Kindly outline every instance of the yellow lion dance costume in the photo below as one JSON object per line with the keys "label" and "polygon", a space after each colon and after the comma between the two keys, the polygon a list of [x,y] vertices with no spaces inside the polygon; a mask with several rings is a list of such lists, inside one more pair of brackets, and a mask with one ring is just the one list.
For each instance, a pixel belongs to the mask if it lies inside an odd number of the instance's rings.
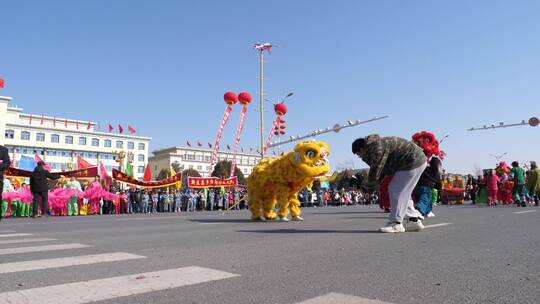
{"label": "yellow lion dance costume", "polygon": [[[326,143],[313,141],[314,142],[303,142],[296,145],[293,152],[289,152],[280,157],[265,159],[255,166],[252,172],[248,178],[248,196],[249,200],[248,205],[252,215],[251,220],[274,220],[278,216],[281,221],[288,221],[289,207],[293,221],[302,221],[300,208],[300,203],[297,197],[299,191],[306,187],[310,187],[315,179],[325,180],[330,171],[328,159],[330,148]],[[277,214],[274,210],[277,201],[279,204],[279,210]]]}

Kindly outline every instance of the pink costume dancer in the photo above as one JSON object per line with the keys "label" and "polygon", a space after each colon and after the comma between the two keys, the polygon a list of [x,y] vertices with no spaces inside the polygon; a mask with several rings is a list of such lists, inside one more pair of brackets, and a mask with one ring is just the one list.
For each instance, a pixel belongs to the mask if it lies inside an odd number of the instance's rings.
{"label": "pink costume dancer", "polygon": [[96,177],[96,180],[89,185],[87,189],[81,197],[89,199],[89,209],[88,214],[100,214],[101,204],[101,199],[115,201],[118,197],[117,195],[106,191],[102,188],[101,184]]}
{"label": "pink costume dancer", "polygon": [[85,192],[84,197],[88,199],[89,200],[88,207],[88,213],[89,215],[94,214],[99,214],[100,210],[100,201],[102,197],[102,192],[104,191],[100,183],[97,179],[89,185]]}
{"label": "pink costume dancer", "polygon": [[[23,184],[22,188],[17,192],[16,197],[16,198],[19,202],[19,208],[18,215],[23,216],[27,216],[28,218],[31,214],[31,203],[33,199],[33,196],[29,188],[28,184]],[[24,207],[23,205],[24,202]]]}
{"label": "pink costume dancer", "polygon": [[49,192],[49,202],[52,215],[67,215],[67,203],[69,199],[73,196],[77,196],[79,193],[74,189],[67,188],[65,189],[61,188],[57,188]]}

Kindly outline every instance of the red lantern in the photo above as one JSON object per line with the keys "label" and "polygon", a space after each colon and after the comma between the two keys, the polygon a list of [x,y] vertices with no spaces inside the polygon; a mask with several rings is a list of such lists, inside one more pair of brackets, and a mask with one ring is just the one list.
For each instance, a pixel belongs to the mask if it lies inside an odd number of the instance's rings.
{"label": "red lantern", "polygon": [[286,129],[286,125],[285,124],[281,124],[283,125],[280,125],[280,129]]}
{"label": "red lantern", "polygon": [[238,100],[242,105],[246,105],[250,103],[252,99],[251,95],[247,92],[241,92],[238,96]]}
{"label": "red lantern", "polygon": [[276,114],[282,116],[280,115],[285,115],[287,112],[287,106],[283,103],[279,103],[274,105],[274,110]]}
{"label": "red lantern", "polygon": [[233,92],[229,92],[231,91],[224,93],[224,100],[227,104],[232,106],[238,102],[238,96]]}
{"label": "red lantern", "polygon": [[274,130],[273,134],[277,136],[277,134],[278,136],[280,132],[278,131],[280,130]]}
{"label": "red lantern", "polygon": [[285,135],[286,133],[286,131],[282,129],[282,130],[279,131],[279,132],[281,135]]}
{"label": "red lantern", "polygon": [[281,123],[285,123],[285,119],[282,117],[278,117],[278,121]]}

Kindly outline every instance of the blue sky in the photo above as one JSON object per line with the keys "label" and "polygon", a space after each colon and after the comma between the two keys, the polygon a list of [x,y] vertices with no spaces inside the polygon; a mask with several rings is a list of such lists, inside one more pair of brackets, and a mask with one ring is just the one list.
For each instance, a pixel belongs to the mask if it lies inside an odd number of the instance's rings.
{"label": "blue sky", "polygon": [[[0,76],[7,82],[0,94],[9,96],[27,112],[134,126],[144,135],[152,137],[152,149],[184,144],[188,141],[212,142],[225,106],[221,97],[225,91],[250,91],[258,103],[258,55],[252,48],[253,43],[270,41],[276,45],[265,66],[267,99],[275,99],[291,91],[296,94],[288,101],[287,127],[290,134],[301,134],[351,119],[364,119],[386,114],[390,119],[319,137],[331,145],[333,166],[366,167],[350,153],[350,144],[355,138],[372,133],[409,137],[417,131],[428,130],[441,137],[449,134],[442,147],[447,153],[447,171],[468,173],[475,167],[491,167],[496,161],[490,154],[508,153],[506,160],[540,160],[540,128],[520,127],[467,133],[466,128],[502,121],[517,122],[540,114],[540,3],[535,1],[187,1],[1,1]],[[258,115],[255,103],[250,106],[242,147],[258,145]],[[223,138],[223,144],[232,144],[240,107],[236,107]],[[273,114],[271,110],[266,116],[268,130]]]}

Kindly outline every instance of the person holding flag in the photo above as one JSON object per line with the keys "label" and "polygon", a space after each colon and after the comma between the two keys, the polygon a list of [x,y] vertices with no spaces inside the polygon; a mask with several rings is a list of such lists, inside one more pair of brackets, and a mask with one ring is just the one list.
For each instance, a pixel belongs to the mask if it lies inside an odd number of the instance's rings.
{"label": "person holding flag", "polygon": [[30,186],[34,199],[33,204],[33,208],[32,217],[34,218],[39,217],[39,207],[41,207],[42,214],[46,216],[51,214],[50,213],[48,202],[48,179],[52,179],[55,180],[61,178],[62,176],[58,174],[53,174],[48,171],[44,167],[45,163],[43,161],[39,161],[36,167],[30,176]]}

